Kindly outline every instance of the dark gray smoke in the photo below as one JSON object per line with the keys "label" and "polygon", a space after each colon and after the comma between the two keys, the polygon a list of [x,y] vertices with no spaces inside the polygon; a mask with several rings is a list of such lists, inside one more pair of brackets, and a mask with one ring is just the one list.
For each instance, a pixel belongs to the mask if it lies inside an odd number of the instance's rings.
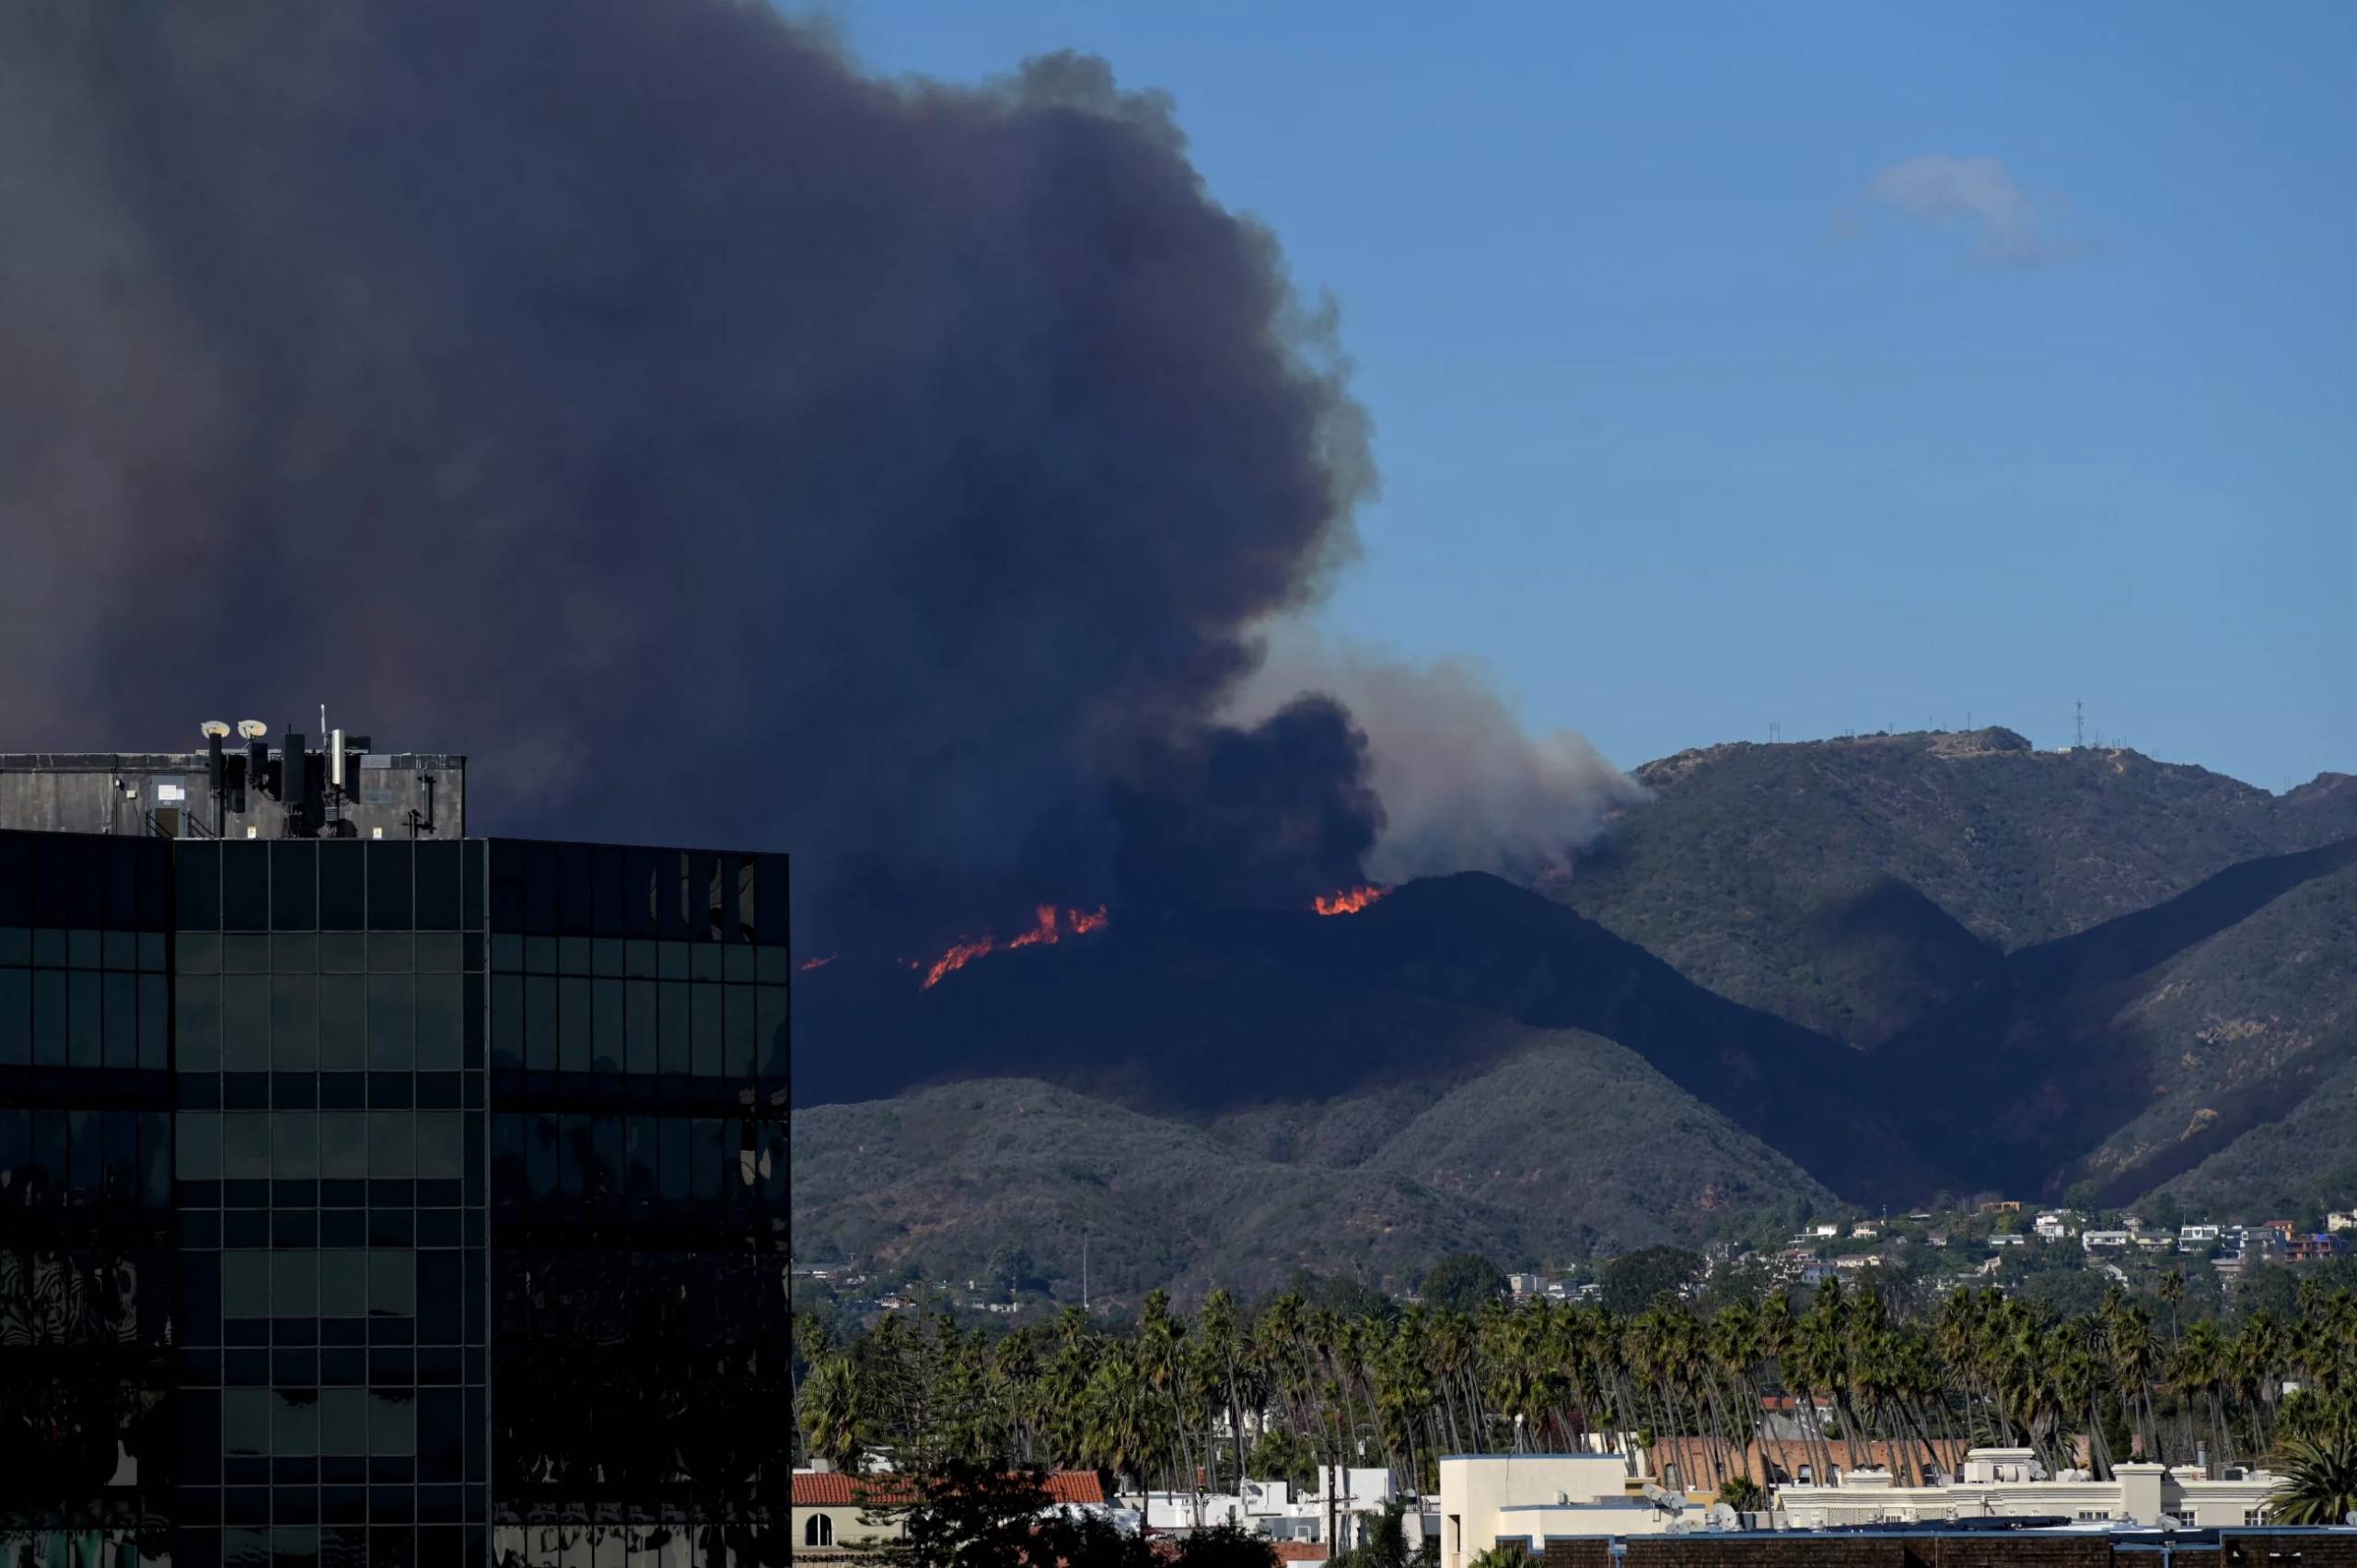
{"label": "dark gray smoke", "polygon": [[197,6],[0,3],[0,434],[9,563],[0,575],[0,743],[20,747],[190,746],[204,716],[304,723],[319,702],[385,745],[466,749],[478,761],[474,820],[491,830],[791,848],[806,938],[829,943],[955,930],[1041,898],[1298,900],[1354,877],[1380,823],[1361,741],[1338,706],[1312,701],[1247,729],[1213,719],[1256,656],[1250,628],[1306,602],[1354,544],[1351,511],[1369,482],[1363,424],[1323,321],[1295,298],[1270,235],[1209,199],[1163,101],[1119,92],[1103,63],[1057,55],[986,91],[868,79],[807,26],[724,0],[231,0]]}

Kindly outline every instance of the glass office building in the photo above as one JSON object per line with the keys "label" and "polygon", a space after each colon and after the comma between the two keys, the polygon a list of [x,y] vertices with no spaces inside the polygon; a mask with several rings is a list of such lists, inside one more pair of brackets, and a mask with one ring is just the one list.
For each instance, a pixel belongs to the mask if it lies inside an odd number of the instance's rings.
{"label": "glass office building", "polygon": [[784,857],[476,839],[202,838],[0,831],[0,1562],[377,1564],[783,1562],[784,1559],[786,871]]}

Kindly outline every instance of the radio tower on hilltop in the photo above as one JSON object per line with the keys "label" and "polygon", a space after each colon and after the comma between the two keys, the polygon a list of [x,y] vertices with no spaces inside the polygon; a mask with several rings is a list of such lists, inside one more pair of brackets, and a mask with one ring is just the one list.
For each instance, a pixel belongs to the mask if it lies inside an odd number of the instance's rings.
{"label": "radio tower on hilltop", "polygon": [[2084,701],[2074,699],[2074,730],[2073,749],[2084,749]]}

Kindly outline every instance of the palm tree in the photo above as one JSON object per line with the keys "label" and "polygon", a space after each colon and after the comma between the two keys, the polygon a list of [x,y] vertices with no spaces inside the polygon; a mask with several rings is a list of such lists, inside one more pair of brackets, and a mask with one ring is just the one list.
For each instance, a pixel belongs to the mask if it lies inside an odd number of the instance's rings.
{"label": "palm tree", "polygon": [[1185,1418],[1188,1356],[1185,1320],[1170,1315],[1168,1292],[1156,1288],[1145,1298],[1133,1348],[1143,1373],[1167,1405],[1177,1460],[1187,1480],[1187,1489],[1195,1499],[1196,1523],[1200,1527],[1201,1474],[1193,1463]]}
{"label": "palm tree", "polygon": [[2229,1349],[2235,1384],[2246,1395],[2252,1436],[2250,1452],[2261,1452],[2268,1448],[2274,1408],[2281,1395],[2288,1342],[2283,1331],[2270,1314],[2258,1310],[2247,1318]]}
{"label": "palm tree", "polygon": [[[1730,1433],[1731,1440],[1739,1443],[1742,1478],[1765,1484],[1766,1453],[1760,1455],[1761,1474],[1754,1479],[1752,1459],[1761,1419],[1761,1404],[1755,1371],[1761,1358],[1759,1311],[1747,1302],[1737,1301],[1722,1309],[1713,1319],[1706,1336],[1708,1351],[1717,1374],[1726,1380],[1742,1416],[1740,1429]],[[1723,1475],[1723,1485],[1733,1479]]]}
{"label": "palm tree", "polygon": [[[2187,1289],[2186,1277],[2179,1270],[2171,1269],[2163,1272],[2157,1283],[2156,1292],[2168,1315],[2168,1352],[2165,1365],[2174,1365],[2181,1346],[2181,1310]],[[2177,1400],[2182,1453],[2189,1458],[2194,1448],[2191,1411],[2181,1389]]]}
{"label": "palm tree", "polygon": [[2144,1461],[2159,1462],[2161,1452],[2157,1417],[2153,1400],[2153,1388],[2164,1366],[2164,1351],[2147,1309],[2140,1303],[2123,1303],[2109,1321],[2107,1344],[2119,1396],[2131,1411]]}
{"label": "palm tree", "polygon": [[1237,1321],[1233,1295],[1223,1287],[1207,1295],[1198,1316],[1198,1342],[1216,1357],[1225,1397],[1230,1438],[1234,1458],[1235,1491],[1241,1495],[1244,1478],[1243,1410],[1238,1389]]}
{"label": "palm tree", "polygon": [[1140,1495],[1147,1490],[1147,1477],[1167,1457],[1171,1440],[1165,1407],[1138,1356],[1109,1346],[1082,1393],[1080,1454],[1085,1464],[1109,1471],[1117,1478],[1131,1477]]}
{"label": "palm tree", "polygon": [[862,1382],[857,1368],[849,1355],[836,1354],[817,1365],[803,1388],[803,1425],[808,1450],[841,1469],[853,1469],[864,1447],[866,1424]]}
{"label": "palm tree", "polygon": [[2357,1434],[2344,1422],[2332,1423],[2320,1432],[2292,1434],[2282,1440],[2273,1462],[2282,1477],[2266,1507],[2270,1520],[2291,1525],[2327,1525],[2341,1523],[2357,1510]]}
{"label": "palm tree", "polygon": [[2185,1395],[2199,1389],[2208,1404],[2214,1446],[2212,1463],[2223,1462],[2228,1447],[2223,1388],[2231,1373],[2225,1337],[2213,1321],[2200,1320],[2187,1327],[2171,1365],[2171,1376]]}

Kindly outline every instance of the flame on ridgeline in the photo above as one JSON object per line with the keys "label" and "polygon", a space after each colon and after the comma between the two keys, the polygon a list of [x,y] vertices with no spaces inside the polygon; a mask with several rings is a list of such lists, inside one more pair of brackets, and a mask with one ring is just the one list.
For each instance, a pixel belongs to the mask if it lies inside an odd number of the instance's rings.
{"label": "flame on ridgeline", "polygon": [[806,972],[823,968],[836,961],[838,954],[830,953],[826,955],[808,958],[800,963],[798,967],[799,970]]}
{"label": "flame on ridgeline", "polygon": [[946,975],[990,953],[1038,945],[1054,945],[1065,935],[1081,935],[1099,930],[1109,923],[1109,914],[1103,905],[1092,911],[1066,909],[1060,912],[1054,905],[1043,904],[1035,908],[1033,924],[1003,943],[992,934],[959,941],[931,960],[910,960],[910,967],[924,970],[920,989],[931,989]]}
{"label": "flame on ridgeline", "polygon": [[1376,885],[1364,885],[1339,890],[1333,894],[1317,897],[1312,902],[1317,914],[1329,916],[1356,913],[1365,909],[1386,895],[1388,889]]}

